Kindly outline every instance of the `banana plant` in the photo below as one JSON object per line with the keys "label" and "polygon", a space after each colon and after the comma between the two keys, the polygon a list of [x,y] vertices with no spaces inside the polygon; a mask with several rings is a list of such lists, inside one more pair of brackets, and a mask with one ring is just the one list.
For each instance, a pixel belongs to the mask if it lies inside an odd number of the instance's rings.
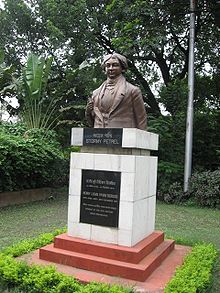
{"label": "banana plant", "polygon": [[52,57],[45,59],[36,55],[31,53],[27,59],[27,63],[23,71],[23,75],[22,75],[20,92],[23,104],[22,119],[26,124],[29,129],[36,128],[44,128],[45,130],[50,129],[55,125],[55,121],[59,118],[58,117],[51,119],[56,109],[56,103],[54,98],[49,98],[49,105],[48,102],[48,96],[46,96],[46,89],[48,82],[49,75],[51,71]]}

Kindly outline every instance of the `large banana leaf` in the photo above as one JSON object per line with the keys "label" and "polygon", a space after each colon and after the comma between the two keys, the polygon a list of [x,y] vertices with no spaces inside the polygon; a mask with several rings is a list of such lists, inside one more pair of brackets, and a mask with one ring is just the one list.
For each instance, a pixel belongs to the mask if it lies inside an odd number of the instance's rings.
{"label": "large banana leaf", "polygon": [[51,117],[55,110],[55,104],[53,99],[51,99],[46,111],[43,111],[44,99],[45,94],[52,63],[52,58],[50,57],[46,59],[41,58],[34,54],[30,54],[28,58],[26,66],[23,72],[22,86],[23,92],[23,97],[24,107],[23,118],[30,129],[31,128],[49,128],[53,124],[51,121]]}
{"label": "large banana leaf", "polygon": [[30,54],[28,58],[26,67],[24,70],[23,75],[23,79],[25,87],[26,92],[24,93],[27,95],[24,97],[30,100],[33,99],[40,99],[42,94],[41,91],[43,79],[44,68],[45,60],[33,54]]}

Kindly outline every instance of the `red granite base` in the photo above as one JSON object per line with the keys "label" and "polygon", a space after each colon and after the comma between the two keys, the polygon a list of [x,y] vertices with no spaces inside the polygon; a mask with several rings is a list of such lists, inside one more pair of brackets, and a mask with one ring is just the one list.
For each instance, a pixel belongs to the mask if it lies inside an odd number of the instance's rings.
{"label": "red granite base", "polygon": [[174,240],[164,240],[164,236],[163,232],[155,231],[139,243],[132,247],[128,247],[103,243],[76,238],[63,234],[56,237],[54,244],[48,245],[40,249],[39,254],[40,259],[60,264],[62,264],[103,274],[120,277],[137,281],[145,281],[170,253],[174,248]]}
{"label": "red granite base", "polygon": [[30,264],[47,265],[53,265],[56,267],[57,271],[73,276],[81,282],[84,283],[88,283],[93,281],[106,283],[111,284],[116,284],[121,285],[125,287],[132,287],[135,291],[140,292],[156,293],[163,292],[164,289],[169,280],[171,279],[174,274],[177,267],[181,265],[186,254],[190,252],[191,248],[189,247],[179,245],[175,245],[174,249],[171,252],[160,264],[147,278],[145,281],[135,281],[131,279],[123,278],[116,276],[112,276],[105,274],[91,271],[69,266],[70,265],[59,264],[43,260],[39,258],[39,250],[36,251],[23,256],[18,258],[26,261]]}

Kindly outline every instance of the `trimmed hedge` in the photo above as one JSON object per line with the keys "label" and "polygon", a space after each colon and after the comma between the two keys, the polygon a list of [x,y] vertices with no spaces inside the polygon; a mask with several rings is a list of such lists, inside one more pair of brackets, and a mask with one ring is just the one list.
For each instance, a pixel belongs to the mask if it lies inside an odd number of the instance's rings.
{"label": "trimmed hedge", "polygon": [[2,254],[14,257],[17,257],[22,255],[28,253],[53,242],[55,236],[59,235],[66,232],[66,228],[61,228],[63,229],[58,229],[56,230],[52,233],[46,233],[42,234],[37,237],[33,239],[29,239],[21,241],[18,243],[8,247],[1,251]]}
{"label": "trimmed hedge", "polygon": [[61,230],[57,230],[53,233],[48,233],[40,235],[39,237],[32,240],[25,240],[8,248],[4,249],[0,255],[0,288],[12,290],[16,290],[16,292],[29,293],[80,293],[130,293],[135,292],[131,289],[127,288],[123,288],[120,286],[115,285],[111,286],[106,284],[96,283],[94,282],[87,285],[82,285],[72,277],[57,272],[54,266],[49,266],[46,267],[35,265],[28,266],[25,262],[17,261],[14,257],[23,255],[24,254],[37,249],[52,242],[55,236],[59,234],[64,233],[66,229]]}
{"label": "trimmed hedge", "polygon": [[24,132],[24,126],[20,126],[0,125],[0,192],[8,191],[12,191],[44,187],[55,187],[62,186],[67,183],[68,177],[69,159],[65,158],[56,139],[51,131],[48,136],[44,136],[43,130],[39,129]]}
{"label": "trimmed hedge", "polygon": [[[22,255],[52,242],[55,236],[64,232],[65,229],[62,230],[57,230],[53,233],[44,234],[32,240],[25,240],[17,244],[3,250],[0,256],[0,284],[3,289],[13,289],[18,290],[15,292],[32,293],[62,293],[60,292],[67,293],[73,292],[78,293],[130,293],[134,292],[132,289],[98,283],[91,283],[87,285],[83,285],[81,284],[73,278],[57,272],[54,267],[43,267],[35,265],[29,267],[26,263],[15,260],[14,257]],[[183,266],[182,266],[177,269],[174,277],[167,285],[164,292],[167,293],[185,293],[204,292],[211,280],[212,267],[217,256],[217,251],[213,245],[200,244],[193,247],[192,252],[186,256]]]}
{"label": "trimmed hedge", "polygon": [[205,290],[210,283],[212,275],[212,268],[217,256],[217,251],[212,244],[207,245],[203,244],[204,245],[197,245],[193,248],[191,253],[185,257],[184,263],[181,267],[177,268],[175,275],[166,287],[164,293],[175,293],[182,292],[186,293],[207,292]]}

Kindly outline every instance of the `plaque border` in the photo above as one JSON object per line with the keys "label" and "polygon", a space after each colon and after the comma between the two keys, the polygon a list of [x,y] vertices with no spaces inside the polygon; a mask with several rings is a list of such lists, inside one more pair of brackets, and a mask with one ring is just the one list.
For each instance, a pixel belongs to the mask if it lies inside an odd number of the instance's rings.
{"label": "plaque border", "polygon": [[[82,145],[85,146],[93,146],[108,147],[112,147],[116,148],[118,147],[122,147],[123,133],[123,128],[83,128],[83,140]],[[117,139],[119,143],[118,144],[110,143],[100,143],[97,138],[97,142],[91,143],[87,143],[86,140],[86,136],[92,136],[93,133],[97,133],[97,135],[108,135],[108,133],[111,133],[113,137],[111,138],[113,139]],[[90,139],[96,139],[94,138],[90,137],[92,138]],[[106,138],[107,140],[107,137]]]}
{"label": "plaque border", "polygon": [[[79,222],[81,223],[95,225],[110,228],[118,228],[119,226],[119,217],[120,201],[121,183],[121,172],[119,171],[101,170],[82,169],[81,185],[80,204],[80,209]],[[82,222],[82,213],[81,215],[82,209],[82,202],[83,196],[82,198],[83,186],[83,176],[86,171],[95,172],[101,172],[116,173],[118,177],[119,180],[118,185],[118,194],[117,202],[116,206],[117,210],[113,220],[114,220],[115,224],[116,225],[108,225],[100,223],[95,222],[97,221],[85,220],[84,218]]]}

